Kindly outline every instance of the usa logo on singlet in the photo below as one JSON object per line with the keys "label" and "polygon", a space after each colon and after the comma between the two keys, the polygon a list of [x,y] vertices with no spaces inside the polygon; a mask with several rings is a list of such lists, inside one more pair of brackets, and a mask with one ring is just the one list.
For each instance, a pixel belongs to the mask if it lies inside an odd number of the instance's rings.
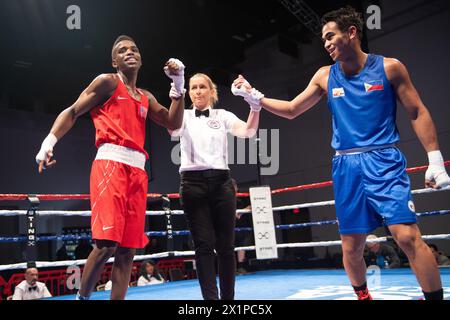
{"label": "usa logo on singlet", "polygon": [[382,80],[374,80],[376,81],[372,81],[364,82],[365,90],[367,92],[380,91],[384,90],[384,85]]}
{"label": "usa logo on singlet", "polygon": [[147,109],[143,106],[141,105],[139,109],[139,113],[141,117],[145,119],[147,115]]}

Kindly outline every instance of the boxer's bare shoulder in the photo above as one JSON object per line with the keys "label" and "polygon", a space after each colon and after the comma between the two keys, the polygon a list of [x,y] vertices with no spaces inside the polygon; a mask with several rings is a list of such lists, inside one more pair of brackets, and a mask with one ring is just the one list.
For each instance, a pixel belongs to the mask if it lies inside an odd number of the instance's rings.
{"label": "boxer's bare shoulder", "polygon": [[330,72],[331,67],[330,65],[328,66],[324,66],[319,69],[313,77],[312,81],[321,88],[324,93],[327,93],[328,84],[328,80]]}

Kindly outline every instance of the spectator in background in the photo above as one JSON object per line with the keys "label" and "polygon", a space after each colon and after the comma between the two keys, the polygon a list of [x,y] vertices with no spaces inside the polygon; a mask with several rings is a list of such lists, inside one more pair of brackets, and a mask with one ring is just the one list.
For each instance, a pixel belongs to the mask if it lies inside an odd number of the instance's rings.
{"label": "spectator in background", "polygon": [[67,249],[65,244],[64,244],[57,250],[56,255],[56,259],[57,261],[61,261],[70,260],[70,257],[68,256]]}
{"label": "spectator in background", "polygon": [[442,254],[442,253],[438,251],[438,247],[434,244],[428,244],[435,258],[438,265],[441,266],[450,266],[450,259],[446,256]]}
{"label": "spectator in background", "polygon": [[25,272],[25,279],[18,285],[15,288],[12,300],[32,300],[44,298],[52,297],[45,284],[37,281],[38,279],[38,272],[37,268],[33,267],[28,267]]}
{"label": "spectator in background", "polygon": [[[382,268],[389,268],[387,269],[400,268],[401,266],[401,262],[399,257],[394,248],[387,244],[377,243],[370,243],[366,242],[367,250],[365,257],[367,265],[377,265]],[[375,235],[372,234],[367,236],[366,240],[373,240],[379,238]]]}
{"label": "spectator in background", "polygon": [[76,260],[87,259],[89,255],[93,249],[93,247],[88,239],[80,239],[78,244],[76,248],[75,249],[75,256]]}
{"label": "spectator in background", "polygon": [[142,263],[141,266],[140,272],[140,276],[138,280],[137,286],[142,286],[158,284],[163,283],[166,281],[164,279],[161,275],[154,261],[152,260],[147,260]]}
{"label": "spectator in background", "polygon": [[162,248],[162,244],[155,238],[149,238],[149,241],[147,245],[145,246],[144,251],[145,254],[153,254],[158,253],[164,251]]}

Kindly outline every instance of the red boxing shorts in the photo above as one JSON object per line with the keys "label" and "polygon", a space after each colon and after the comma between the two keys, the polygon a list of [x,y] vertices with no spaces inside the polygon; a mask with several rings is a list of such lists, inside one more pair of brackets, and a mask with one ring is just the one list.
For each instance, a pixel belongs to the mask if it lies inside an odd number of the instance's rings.
{"label": "red boxing shorts", "polygon": [[148,186],[148,177],[145,170],[116,161],[103,159],[99,160],[98,159],[93,162],[90,180],[90,195],[92,216],[91,221],[92,238],[96,240],[109,240],[119,243],[119,247],[130,248],[144,248],[148,242],[148,237],[144,234],[145,228],[146,205]]}

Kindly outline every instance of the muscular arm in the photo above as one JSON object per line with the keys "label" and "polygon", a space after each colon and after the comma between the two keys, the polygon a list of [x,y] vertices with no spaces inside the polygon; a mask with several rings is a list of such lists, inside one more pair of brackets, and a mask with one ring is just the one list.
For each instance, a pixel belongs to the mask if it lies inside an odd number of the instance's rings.
{"label": "muscular arm", "polygon": [[326,85],[330,67],[323,67],[318,70],[311,80],[307,88],[292,101],[286,101],[264,98],[261,101],[262,107],[275,114],[288,119],[293,119],[310,109],[318,103],[326,91]]}
{"label": "muscular arm", "polygon": [[387,58],[385,60],[385,68],[387,76],[391,83],[395,91],[398,98],[408,114],[415,132],[427,152],[439,150],[439,146],[435,126],[428,110],[421,100],[419,95],[414,86],[411,80],[408,72],[405,66],[399,61],[395,59]]}
{"label": "muscular arm", "polygon": [[45,168],[53,166],[56,162],[56,160],[52,160],[53,154],[53,148],[57,141],[61,139],[74,125],[78,117],[87,112],[91,109],[107,100],[113,93],[117,85],[117,75],[111,74],[104,74],[96,78],[81,94],[75,103],[60,113],[54,123],[49,134],[44,140],[40,150],[36,156],[36,160],[39,165],[38,169],[41,174]]}
{"label": "muscular arm", "polygon": [[152,94],[144,89],[149,101],[150,117],[154,122],[170,130],[175,130],[179,129],[182,125],[183,121],[184,107],[184,95],[179,99],[173,99],[169,110],[160,104]]}
{"label": "muscular arm", "polygon": [[73,104],[59,114],[52,127],[50,132],[54,134],[57,138],[59,140],[73,127],[78,117],[89,111],[96,106],[100,105],[110,97],[116,88],[118,80],[114,74],[104,74],[97,77],[81,94],[74,104]]}

